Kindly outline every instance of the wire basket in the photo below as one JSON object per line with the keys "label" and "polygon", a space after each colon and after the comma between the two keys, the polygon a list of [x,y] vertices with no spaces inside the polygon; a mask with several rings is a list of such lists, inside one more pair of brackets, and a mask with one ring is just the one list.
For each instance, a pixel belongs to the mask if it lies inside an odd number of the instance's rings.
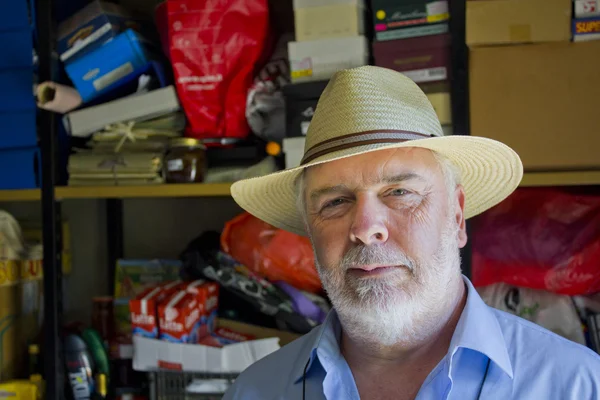
{"label": "wire basket", "polygon": [[189,393],[185,390],[195,379],[226,379],[230,385],[239,374],[215,374],[196,372],[189,372],[161,370],[149,373],[149,377],[151,390],[151,398],[154,400],[220,400],[224,393]]}

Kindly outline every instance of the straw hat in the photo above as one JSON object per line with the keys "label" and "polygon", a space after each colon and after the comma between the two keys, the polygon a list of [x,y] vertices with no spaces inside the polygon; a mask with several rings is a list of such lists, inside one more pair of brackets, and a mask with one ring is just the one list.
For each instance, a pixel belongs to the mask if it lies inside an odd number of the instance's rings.
{"label": "straw hat", "polygon": [[466,191],[465,217],[469,218],[482,212],[502,201],[517,187],[522,178],[523,168],[519,156],[509,147],[497,141],[481,137],[467,136],[443,136],[441,125],[429,100],[419,87],[410,79],[398,72],[374,66],[365,66],[337,72],[331,79],[321,96],[307,133],[303,159],[300,166],[261,177],[238,181],[231,188],[232,196],[240,206],[255,216],[277,227],[302,235],[306,235],[302,218],[297,209],[296,180],[304,168],[330,161],[378,150],[403,147],[419,147],[433,150],[448,158],[461,171],[461,181]]}

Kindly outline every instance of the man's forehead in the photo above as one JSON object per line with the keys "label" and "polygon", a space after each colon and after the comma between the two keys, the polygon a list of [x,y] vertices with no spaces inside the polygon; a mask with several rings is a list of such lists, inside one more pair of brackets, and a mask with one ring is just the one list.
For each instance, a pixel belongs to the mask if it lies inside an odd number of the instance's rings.
{"label": "man's forehead", "polygon": [[423,180],[439,171],[439,166],[432,152],[427,149],[412,147],[404,147],[406,148],[388,149],[366,153],[314,166],[307,169],[306,178],[308,186],[319,186],[323,184],[339,184],[347,181],[365,184],[373,184],[413,179]]}

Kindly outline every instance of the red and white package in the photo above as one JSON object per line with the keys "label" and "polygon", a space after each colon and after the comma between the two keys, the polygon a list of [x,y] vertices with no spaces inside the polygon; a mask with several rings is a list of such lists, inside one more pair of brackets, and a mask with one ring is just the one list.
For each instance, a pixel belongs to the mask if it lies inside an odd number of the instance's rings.
{"label": "red and white package", "polygon": [[256,339],[253,335],[244,334],[240,333],[227,328],[219,327],[212,334],[200,339],[199,344],[201,344],[213,347],[218,347],[220,348],[227,345]]}
{"label": "red and white package", "polygon": [[185,135],[200,139],[245,138],[250,131],[245,116],[247,92],[253,81],[255,73],[264,61],[270,48],[268,0],[167,0],[157,7],[156,16],[161,34],[161,40],[173,67],[178,95],[189,124]]}

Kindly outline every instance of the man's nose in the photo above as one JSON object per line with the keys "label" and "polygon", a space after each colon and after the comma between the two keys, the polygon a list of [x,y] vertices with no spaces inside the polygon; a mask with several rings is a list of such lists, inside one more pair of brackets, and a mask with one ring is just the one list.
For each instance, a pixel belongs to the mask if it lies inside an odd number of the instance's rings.
{"label": "man's nose", "polygon": [[388,239],[389,233],[385,223],[385,211],[382,209],[383,205],[377,196],[364,195],[357,198],[355,205],[355,212],[353,222],[350,231],[350,240],[354,243],[361,243],[365,245],[372,245],[385,243]]}

